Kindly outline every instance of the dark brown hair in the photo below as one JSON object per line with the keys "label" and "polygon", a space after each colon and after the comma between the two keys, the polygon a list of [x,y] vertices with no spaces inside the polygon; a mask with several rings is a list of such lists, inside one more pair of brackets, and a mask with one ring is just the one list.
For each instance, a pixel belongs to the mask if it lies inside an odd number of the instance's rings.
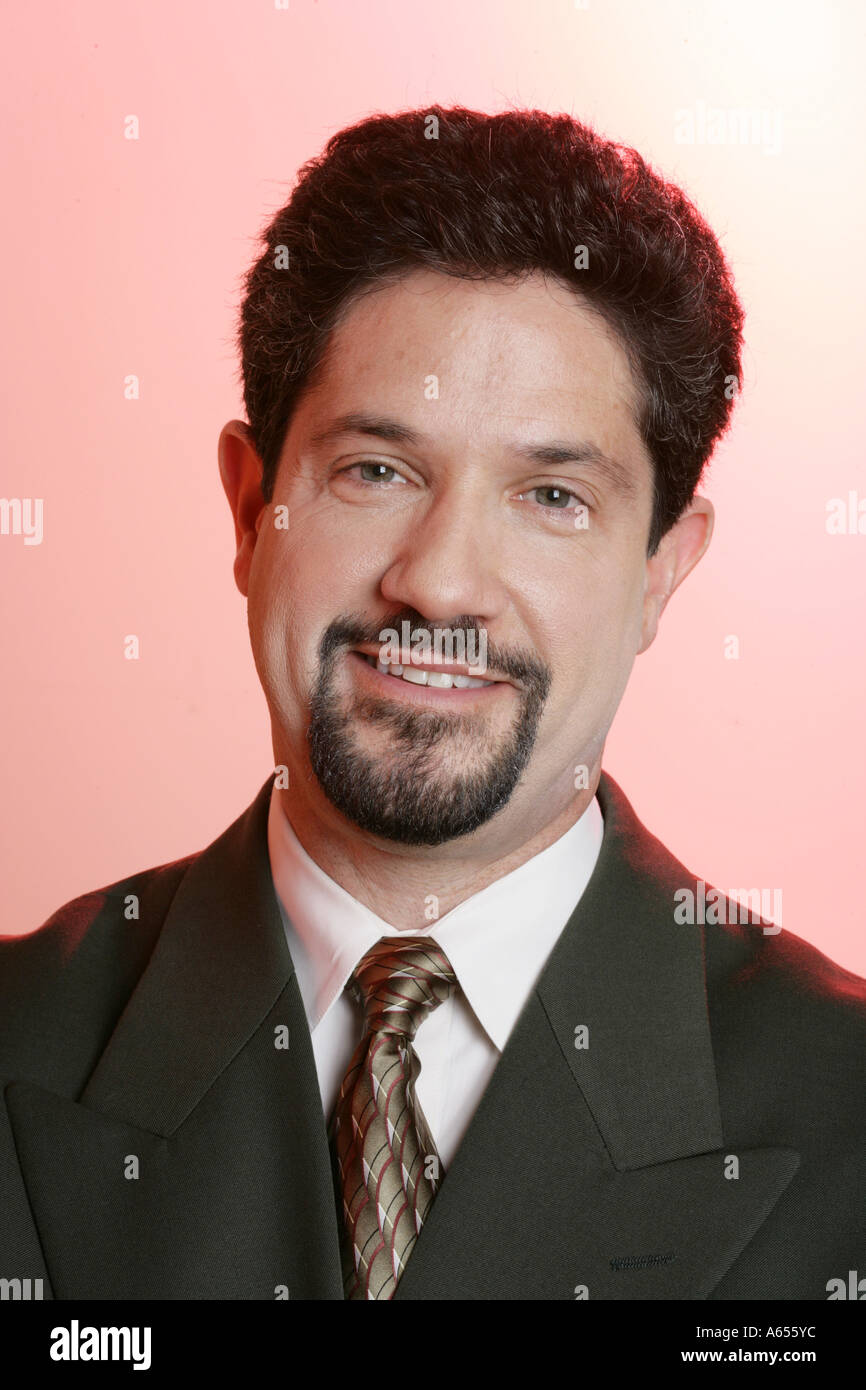
{"label": "dark brown hair", "polygon": [[[245,407],[262,466],[264,500],[271,500],[279,457],[294,408],[325,362],[330,333],[359,291],[420,267],[469,278],[509,278],[538,270],[555,276],[581,294],[616,332],[626,351],[639,393],[639,431],[654,465],[655,495],[648,554],[691,501],[716,442],[725,431],[740,383],[743,312],[718,240],[684,193],[653,170],[633,149],[611,142],[565,114],[515,110],[493,115],[434,106],[366,119],[331,136],[322,154],[303,165],[290,199],[265,227],[263,253],[246,275],[238,336]],[[585,247],[585,266],[575,268],[575,248]]]}

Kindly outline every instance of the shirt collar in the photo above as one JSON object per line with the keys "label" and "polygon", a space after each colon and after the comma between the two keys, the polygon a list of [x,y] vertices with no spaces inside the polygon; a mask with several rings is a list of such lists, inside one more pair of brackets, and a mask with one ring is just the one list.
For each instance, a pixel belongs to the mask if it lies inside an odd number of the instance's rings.
{"label": "shirt collar", "polygon": [[[431,936],[448,956],[465,997],[496,1048],[501,1051],[555,943],[579,900],[595,866],[604,833],[603,816],[595,796],[576,823],[551,845],[414,934]],[[269,808],[268,845],[273,881],[311,1031],[319,1025],[341,993],[362,956],[383,936],[407,936],[350,895],[306,853],[282,808],[278,790],[274,784]]]}

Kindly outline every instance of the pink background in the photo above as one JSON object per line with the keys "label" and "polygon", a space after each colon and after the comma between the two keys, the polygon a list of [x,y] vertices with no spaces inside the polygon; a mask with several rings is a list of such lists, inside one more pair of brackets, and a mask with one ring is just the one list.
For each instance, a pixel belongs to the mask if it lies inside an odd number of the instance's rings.
{"label": "pink background", "polygon": [[[859,896],[863,853],[865,535],[826,533],[827,501],[866,489],[862,435],[864,284],[864,14],[858,2],[805,4],[793,0],[643,1],[499,0],[289,0],[287,8],[241,0],[196,4],[81,1],[8,11],[2,54],[5,333],[3,496],[44,499],[43,543],[2,534],[4,932],[30,931],[72,896],[203,847],[245,808],[272,766],[268,720],[249,649],[243,600],[232,583],[233,528],[215,464],[221,424],[243,414],[233,339],[240,284],[266,217],[286,200],[297,169],[337,129],[374,111],[452,102],[492,112],[513,103],[569,112],[639,150],[693,197],[723,241],[747,310],[744,396],[703,488],[718,508],[711,550],[669,605],[655,645],[638,659],[604,758],[646,825],[690,868],[718,886],[783,888],[783,924],[859,974],[866,974]],[[679,142],[676,112],[701,106],[778,113],[782,145]],[[124,660],[123,638],[138,633],[141,660]],[[124,400],[126,374],[140,376],[141,400]],[[124,139],[124,119],[139,117],[140,139]],[[725,638],[739,638],[740,659],[725,660]]]}

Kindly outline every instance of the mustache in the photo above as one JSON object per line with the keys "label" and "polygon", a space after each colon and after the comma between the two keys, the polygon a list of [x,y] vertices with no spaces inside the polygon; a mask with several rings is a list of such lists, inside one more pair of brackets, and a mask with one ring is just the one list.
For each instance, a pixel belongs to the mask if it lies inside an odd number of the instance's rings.
{"label": "mustache", "polygon": [[[477,639],[486,630],[473,615],[460,615],[451,624],[431,623],[409,607],[383,618],[373,626],[361,614],[350,614],[334,619],[325,630],[319,643],[319,660],[325,671],[329,671],[339,652],[345,648],[364,644],[373,645],[379,641],[381,632],[386,629],[401,631],[404,621],[413,633],[416,629],[429,634],[434,629]],[[496,644],[486,634],[487,667],[500,673],[522,686],[538,700],[546,700],[552,681],[551,669],[526,649],[507,649]]]}

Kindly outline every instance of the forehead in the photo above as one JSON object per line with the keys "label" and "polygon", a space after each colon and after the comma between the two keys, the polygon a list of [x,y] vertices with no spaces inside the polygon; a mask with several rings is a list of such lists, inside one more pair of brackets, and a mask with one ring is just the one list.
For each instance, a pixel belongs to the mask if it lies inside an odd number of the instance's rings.
{"label": "forehead", "polygon": [[476,450],[557,435],[572,438],[578,433],[598,449],[627,463],[636,474],[646,475],[650,465],[638,430],[639,390],[619,337],[580,295],[561,282],[536,272],[517,281],[470,280],[418,269],[393,282],[372,287],[347,302],[330,337],[323,365],[296,408],[304,433],[319,434],[332,418],[364,410],[421,421],[426,432],[433,428],[444,443],[470,435]]}

